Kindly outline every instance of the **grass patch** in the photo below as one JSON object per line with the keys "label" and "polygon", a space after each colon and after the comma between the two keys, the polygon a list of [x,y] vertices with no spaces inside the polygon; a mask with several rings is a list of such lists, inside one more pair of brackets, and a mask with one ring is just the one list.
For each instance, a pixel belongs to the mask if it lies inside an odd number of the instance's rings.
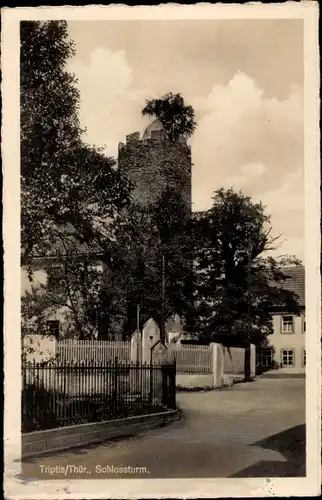
{"label": "grass patch", "polygon": [[206,392],[211,391],[216,389],[212,386],[198,387],[199,386],[193,387],[187,387],[178,385],[176,388],[177,392]]}

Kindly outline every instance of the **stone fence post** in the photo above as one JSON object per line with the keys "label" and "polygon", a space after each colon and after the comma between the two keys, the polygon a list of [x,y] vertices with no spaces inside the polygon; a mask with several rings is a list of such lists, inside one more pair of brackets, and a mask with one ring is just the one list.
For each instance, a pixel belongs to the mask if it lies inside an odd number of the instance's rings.
{"label": "stone fence post", "polygon": [[224,354],[223,349],[221,345],[216,343],[211,343],[210,346],[211,351],[212,355],[212,365],[213,379],[213,383],[214,387],[221,387],[223,384],[223,380],[224,358]]}

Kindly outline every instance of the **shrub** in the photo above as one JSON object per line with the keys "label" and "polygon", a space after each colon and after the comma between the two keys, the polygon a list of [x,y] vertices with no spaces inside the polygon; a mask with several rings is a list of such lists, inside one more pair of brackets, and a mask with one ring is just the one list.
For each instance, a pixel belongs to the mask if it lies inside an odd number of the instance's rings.
{"label": "shrub", "polygon": [[43,387],[39,387],[34,384],[29,384],[22,390],[22,428],[23,432],[28,432],[56,427],[56,414],[53,409],[53,399],[54,395],[52,391],[48,391]]}

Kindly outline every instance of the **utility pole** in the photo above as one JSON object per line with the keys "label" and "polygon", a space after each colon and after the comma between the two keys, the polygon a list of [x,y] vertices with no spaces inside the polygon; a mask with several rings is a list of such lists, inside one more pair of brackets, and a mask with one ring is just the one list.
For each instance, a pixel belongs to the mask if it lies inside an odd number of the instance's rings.
{"label": "utility pole", "polygon": [[252,243],[251,238],[249,238],[248,247],[247,277],[248,299],[247,309],[248,309],[247,313],[248,319],[247,324],[248,322],[248,329],[245,348],[245,353],[244,370],[245,380],[248,381],[251,379],[251,372],[250,374],[251,363],[250,334],[252,326],[251,309],[250,291],[251,283],[251,265],[252,247]]}
{"label": "utility pole", "polygon": [[137,335],[139,336],[137,339],[137,362],[141,362],[141,358],[142,358],[141,354],[142,344],[142,334],[140,331],[140,307],[138,303],[137,305]]}
{"label": "utility pole", "polygon": [[162,281],[161,285],[162,289],[161,294],[161,311],[160,338],[163,343],[165,343],[165,257],[166,256],[162,255]]}
{"label": "utility pole", "polygon": [[137,329],[139,332],[140,328],[140,307],[138,303],[137,305]]}

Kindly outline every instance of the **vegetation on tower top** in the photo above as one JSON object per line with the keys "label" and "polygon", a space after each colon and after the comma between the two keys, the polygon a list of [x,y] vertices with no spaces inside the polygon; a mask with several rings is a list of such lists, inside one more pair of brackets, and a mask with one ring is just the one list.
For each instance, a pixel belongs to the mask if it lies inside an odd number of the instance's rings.
{"label": "vegetation on tower top", "polygon": [[192,136],[197,126],[194,110],[191,105],[185,105],[184,99],[180,93],[175,94],[171,93],[167,93],[163,97],[156,99],[146,100],[146,105],[142,111],[142,116],[155,116],[162,124],[169,140],[175,142],[181,138],[188,138]]}

